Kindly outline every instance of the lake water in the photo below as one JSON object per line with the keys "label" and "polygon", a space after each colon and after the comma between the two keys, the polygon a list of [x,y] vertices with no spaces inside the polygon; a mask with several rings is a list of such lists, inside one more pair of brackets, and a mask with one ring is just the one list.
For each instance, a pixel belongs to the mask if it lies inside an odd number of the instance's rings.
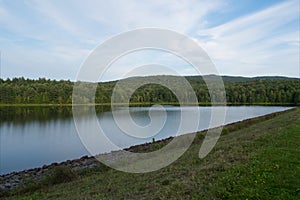
{"label": "lake water", "polygon": [[[82,143],[76,130],[74,121],[72,117],[71,108],[67,107],[61,107],[57,108],[53,107],[8,107],[4,108],[0,108],[1,113],[0,126],[0,174],[4,174],[12,172],[41,166],[55,162],[61,162],[70,159],[79,158],[84,155],[90,155]],[[211,107],[194,107],[190,106],[184,107],[169,106],[164,106],[163,110],[160,108],[152,109],[151,114],[154,118],[160,118],[166,110],[166,120],[162,128],[156,135],[152,136],[153,127],[145,130],[143,138],[137,138],[123,133],[114,121],[112,113],[108,107],[97,107],[97,118],[101,127],[111,141],[121,148],[152,141],[152,137],[157,140],[173,136],[177,132],[181,117],[181,112],[194,113],[198,108],[200,111],[200,119],[197,130],[204,130],[208,128],[211,115]],[[228,106],[226,110],[225,124],[289,109],[291,107],[259,106]],[[130,107],[130,113],[135,123],[141,126],[145,126],[150,123],[149,111],[150,107]],[[93,132],[91,124],[92,117],[88,115],[83,115],[80,121],[85,126],[86,134]],[[107,149],[106,145],[98,141],[98,153],[109,152],[114,149]],[[182,134],[190,132],[188,128],[178,134]],[[147,134],[152,135],[147,138]]]}

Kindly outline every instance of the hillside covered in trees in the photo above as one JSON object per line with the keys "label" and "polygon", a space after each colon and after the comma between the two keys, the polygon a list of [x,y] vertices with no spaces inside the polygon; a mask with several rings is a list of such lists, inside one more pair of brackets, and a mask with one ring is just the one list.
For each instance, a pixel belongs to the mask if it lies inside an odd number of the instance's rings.
{"label": "hillside covered in trees", "polygon": [[[225,87],[227,103],[238,104],[281,104],[300,105],[300,79],[280,77],[261,77],[249,78],[224,76],[223,79]],[[74,82],[62,80],[61,81],[49,80],[42,78],[35,80],[21,78],[5,79],[0,79],[0,104],[71,104]],[[131,97],[130,102],[135,103],[177,103],[177,98],[170,90],[163,86],[156,84],[147,84],[136,90]],[[209,104],[211,98],[206,85],[202,77],[196,76],[188,76],[187,79],[196,93],[199,103],[205,103]],[[110,103],[113,89],[117,81],[98,83],[95,98],[95,103]],[[180,89],[180,81],[176,81],[173,76],[170,82]],[[139,79],[152,78],[154,77],[136,77],[130,79],[134,82]],[[167,79],[172,76],[154,76],[156,78]],[[92,99],[85,99],[84,103],[94,103]],[[211,75],[205,78],[212,80],[217,76]],[[123,93],[128,93],[133,92],[130,87]]]}

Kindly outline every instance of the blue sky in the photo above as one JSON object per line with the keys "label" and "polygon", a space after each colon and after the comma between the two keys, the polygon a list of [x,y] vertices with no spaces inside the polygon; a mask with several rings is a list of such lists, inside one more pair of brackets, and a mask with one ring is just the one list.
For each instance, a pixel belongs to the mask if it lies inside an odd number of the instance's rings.
{"label": "blue sky", "polygon": [[[171,0],[161,1],[132,1],[128,0],[96,1],[89,0],[85,1],[57,0],[46,1],[30,0],[25,1],[11,0],[0,0],[0,38],[1,62],[1,78],[9,78],[23,76],[27,78],[35,78],[44,77],[52,79],[66,79],[75,80],[81,65],[93,49],[107,39],[122,32],[145,27],[154,27],[170,29],[191,37],[206,51],[216,66],[219,73],[224,75],[247,76],[279,75],[294,77],[300,77],[299,55],[299,0],[280,1],[276,0],[203,0],[175,1]],[[155,52],[140,52],[119,61],[107,74],[106,79],[117,79],[130,66],[154,62],[172,65],[181,75],[193,74],[190,67],[168,55]]]}

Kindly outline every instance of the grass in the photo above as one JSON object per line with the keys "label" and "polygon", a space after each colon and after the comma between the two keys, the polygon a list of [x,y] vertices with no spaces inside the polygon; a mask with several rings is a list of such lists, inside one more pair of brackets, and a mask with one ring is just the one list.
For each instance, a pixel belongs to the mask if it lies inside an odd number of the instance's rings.
{"label": "grass", "polygon": [[[270,129],[267,136],[264,132],[262,137],[256,140],[254,144],[247,144],[257,148],[256,152],[253,155],[247,162],[234,165],[228,169],[217,178],[212,187],[217,188],[216,194],[220,199],[230,199],[234,198],[245,199],[259,199],[263,198],[282,199],[299,199],[300,197],[300,145],[300,118],[299,115],[293,119],[296,121],[289,125],[284,122],[274,119],[273,127],[266,127]],[[292,119],[292,116],[286,116],[286,120]],[[256,128],[256,133],[258,133],[262,130]]]}
{"label": "grass", "polygon": [[49,179],[50,183],[27,191],[11,191],[6,198],[11,199],[300,199],[300,107],[292,110],[281,113],[244,121],[227,126],[217,144],[210,154],[202,160],[198,158],[199,149],[203,140],[204,133],[199,133],[188,151],[174,163],[165,168],[154,172],[143,174],[131,174],[118,171],[108,168],[95,169],[76,175],[64,169],[56,174],[63,173],[62,177],[70,177],[70,182],[66,182],[58,176]]}

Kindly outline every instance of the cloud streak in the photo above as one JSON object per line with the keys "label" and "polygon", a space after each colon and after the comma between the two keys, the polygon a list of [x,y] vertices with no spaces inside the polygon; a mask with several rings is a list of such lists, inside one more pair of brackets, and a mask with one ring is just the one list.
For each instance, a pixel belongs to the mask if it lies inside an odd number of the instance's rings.
{"label": "cloud streak", "polygon": [[299,2],[295,0],[285,2],[257,12],[247,16],[244,16],[219,26],[198,31],[198,40],[203,46],[216,63],[221,73],[226,74],[247,75],[254,76],[258,74],[263,75],[276,75],[299,76],[299,25],[297,29],[299,21]]}
{"label": "cloud streak", "polygon": [[[0,1],[0,38],[3,63],[1,77],[23,76],[28,77],[35,77],[44,76],[41,70],[57,72],[56,76],[52,74],[52,78],[75,79],[74,75],[78,70],[80,65],[91,50],[106,39],[118,33],[132,29],[143,27],[157,27],[173,29],[183,33],[187,33],[191,29],[209,12],[217,9],[220,5],[220,0],[208,1],[192,1],[186,2],[162,1],[152,1],[146,4],[139,1],[90,1],[85,2],[81,1],[42,1],[33,0],[25,2]],[[67,68],[71,71],[70,75],[61,72],[63,68]]]}
{"label": "cloud streak", "polygon": [[[245,16],[235,16],[233,20],[214,27],[211,26],[217,24],[212,16],[215,12],[221,15],[235,14],[235,5],[229,5],[229,0],[223,0],[155,1],[147,2],[130,0],[98,1],[91,0],[85,1],[46,1],[30,0],[25,2],[0,0],[0,36],[2,59],[1,77],[23,76],[33,78],[50,75],[49,78],[64,79],[74,79],[81,64],[91,51],[99,44],[112,36],[128,30],[145,27],[156,27],[170,29],[194,37],[213,59],[222,74],[239,75],[277,75],[296,76],[299,72],[299,4],[298,0],[285,1],[281,3]],[[165,62],[165,57],[159,56],[152,60],[145,56],[144,62],[149,60],[153,63]],[[173,65],[184,75],[191,70],[178,65]]]}

